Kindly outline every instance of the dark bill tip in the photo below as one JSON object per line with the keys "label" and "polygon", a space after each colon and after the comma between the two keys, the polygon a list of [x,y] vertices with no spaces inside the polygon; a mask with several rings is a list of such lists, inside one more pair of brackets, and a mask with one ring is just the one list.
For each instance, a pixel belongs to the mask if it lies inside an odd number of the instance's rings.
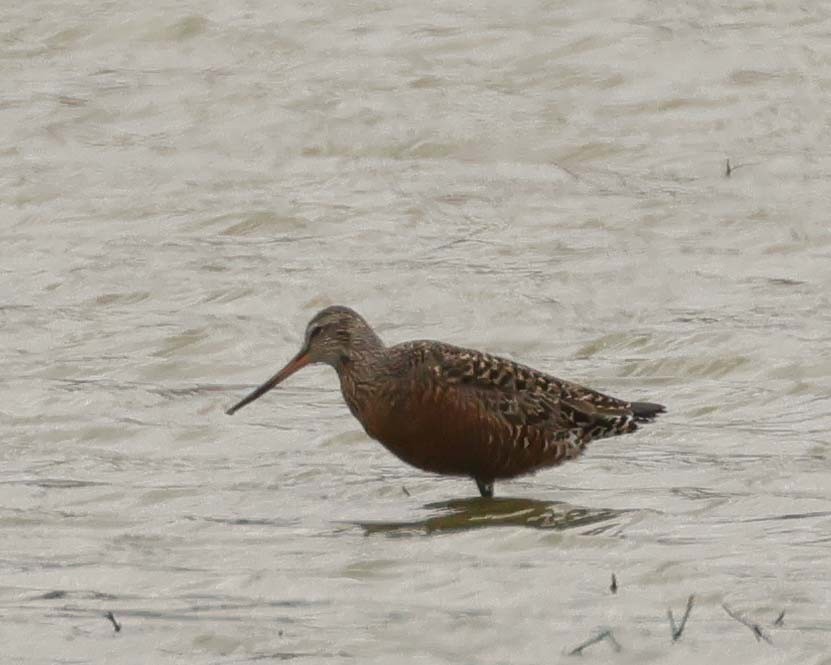
{"label": "dark bill tip", "polygon": [[224,412],[228,415],[232,415],[238,410],[257,399],[275,387],[298,370],[307,365],[311,360],[310,356],[302,351],[289,362],[284,368],[237,403]]}

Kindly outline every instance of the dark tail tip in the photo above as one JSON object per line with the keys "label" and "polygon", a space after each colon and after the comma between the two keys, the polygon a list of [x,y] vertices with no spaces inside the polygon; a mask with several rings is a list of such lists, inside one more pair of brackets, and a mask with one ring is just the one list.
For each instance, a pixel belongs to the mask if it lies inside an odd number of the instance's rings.
{"label": "dark tail tip", "polygon": [[633,402],[629,404],[636,421],[651,421],[660,414],[665,412],[666,408],[661,404],[646,402]]}

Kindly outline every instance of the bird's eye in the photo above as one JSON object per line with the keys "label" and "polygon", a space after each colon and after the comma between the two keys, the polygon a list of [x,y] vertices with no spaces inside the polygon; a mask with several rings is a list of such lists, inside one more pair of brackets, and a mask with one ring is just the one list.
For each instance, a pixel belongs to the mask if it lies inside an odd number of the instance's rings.
{"label": "bird's eye", "polygon": [[322,330],[322,326],[314,326],[309,332],[309,340],[313,339],[320,334]]}

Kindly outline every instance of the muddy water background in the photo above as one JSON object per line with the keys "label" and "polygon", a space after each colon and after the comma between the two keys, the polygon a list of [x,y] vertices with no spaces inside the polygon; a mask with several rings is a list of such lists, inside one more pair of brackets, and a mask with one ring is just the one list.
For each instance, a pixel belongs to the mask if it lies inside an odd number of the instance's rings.
{"label": "muddy water background", "polygon": [[[591,2],[509,3],[167,3],[152,0],[134,8],[80,2],[8,4],[0,22],[0,349],[0,638],[7,663],[221,663],[290,660],[313,663],[551,663],[604,626],[613,628],[623,652],[600,643],[584,652],[587,663],[831,663],[831,528],[829,450],[831,239],[829,232],[831,17],[826,3]],[[596,443],[580,462],[496,487],[502,502],[483,506],[469,480],[437,479],[404,466],[365,436],[342,404],[331,370],[312,368],[231,419],[222,411],[294,353],[312,312],[332,302],[352,304],[391,342],[427,336],[487,349],[623,396],[660,400],[671,413],[637,435]],[[670,644],[666,607],[680,613],[690,592],[698,599],[682,641]],[[760,643],[721,609],[723,602],[765,626],[775,645]],[[117,635],[101,614],[109,609],[125,626]],[[785,627],[767,627],[786,608]],[[724,177],[724,159],[742,167]],[[607,591],[614,570],[621,590]]]}

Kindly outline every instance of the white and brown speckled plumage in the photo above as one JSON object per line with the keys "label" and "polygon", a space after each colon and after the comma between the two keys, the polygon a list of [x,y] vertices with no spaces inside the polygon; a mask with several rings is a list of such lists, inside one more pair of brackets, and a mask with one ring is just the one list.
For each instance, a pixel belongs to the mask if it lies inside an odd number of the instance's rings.
{"label": "white and brown speckled plumage", "polygon": [[529,473],[578,457],[589,441],[634,431],[639,422],[649,421],[665,409],[656,403],[623,401],[503,358],[434,341],[417,341],[386,347],[359,314],[345,307],[329,307],[318,313],[309,323],[303,348],[288,366],[230,410],[229,414],[265,393],[306,363],[323,362],[332,365],[339,374],[344,400],[368,433],[404,461],[425,471],[474,477],[483,495],[491,496],[493,481]]}

